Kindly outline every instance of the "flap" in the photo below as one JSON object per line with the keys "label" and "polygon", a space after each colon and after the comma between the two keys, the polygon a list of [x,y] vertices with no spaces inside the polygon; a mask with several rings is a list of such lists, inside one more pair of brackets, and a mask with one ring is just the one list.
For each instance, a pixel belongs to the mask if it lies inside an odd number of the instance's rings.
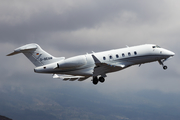
{"label": "flap", "polygon": [[57,74],[53,74],[53,78],[60,79],[67,81],[69,80],[70,81],[76,81],[74,80],[82,81],[87,79],[88,78],[90,77],[82,76],[69,76],[71,75],[58,76]]}

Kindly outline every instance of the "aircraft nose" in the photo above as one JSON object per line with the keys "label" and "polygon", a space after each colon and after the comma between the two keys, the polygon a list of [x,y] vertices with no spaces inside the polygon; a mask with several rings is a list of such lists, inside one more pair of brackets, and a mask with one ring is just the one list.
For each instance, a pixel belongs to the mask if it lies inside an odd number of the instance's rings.
{"label": "aircraft nose", "polygon": [[167,50],[164,52],[169,56],[174,56],[176,54],[174,52]]}
{"label": "aircraft nose", "polygon": [[174,54],[176,53],[172,52],[172,56],[176,55]]}
{"label": "aircraft nose", "polygon": [[176,55],[175,54],[174,52],[170,51],[169,50],[169,55],[172,56]]}

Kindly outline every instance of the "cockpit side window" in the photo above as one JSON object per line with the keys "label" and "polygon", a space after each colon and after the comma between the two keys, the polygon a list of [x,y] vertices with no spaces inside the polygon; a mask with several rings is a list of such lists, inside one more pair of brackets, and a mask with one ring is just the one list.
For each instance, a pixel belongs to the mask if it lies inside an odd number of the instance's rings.
{"label": "cockpit side window", "polygon": [[160,46],[156,45],[157,46],[152,46],[152,48],[162,48]]}
{"label": "cockpit side window", "polygon": [[160,46],[156,45],[157,48],[162,48]]}

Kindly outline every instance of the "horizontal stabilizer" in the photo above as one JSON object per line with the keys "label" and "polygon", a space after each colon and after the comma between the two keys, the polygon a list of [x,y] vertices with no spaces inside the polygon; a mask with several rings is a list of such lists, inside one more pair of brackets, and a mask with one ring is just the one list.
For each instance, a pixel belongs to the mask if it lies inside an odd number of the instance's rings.
{"label": "horizontal stabilizer", "polygon": [[22,52],[15,52],[15,51],[11,53],[5,56],[10,56],[21,53]]}
{"label": "horizontal stabilizer", "polygon": [[30,50],[37,49],[37,46],[33,44],[27,44],[29,45],[25,45],[14,50],[15,51],[7,55],[8,56],[16,55],[17,54]]}

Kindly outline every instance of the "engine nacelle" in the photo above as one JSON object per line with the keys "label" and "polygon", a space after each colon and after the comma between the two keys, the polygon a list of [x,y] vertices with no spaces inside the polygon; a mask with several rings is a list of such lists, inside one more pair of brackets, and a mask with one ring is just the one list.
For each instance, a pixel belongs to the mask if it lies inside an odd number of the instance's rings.
{"label": "engine nacelle", "polygon": [[51,73],[53,69],[55,69],[57,67],[57,63],[52,63],[50,64],[49,64],[37,67],[34,69],[34,72],[39,73]]}
{"label": "engine nacelle", "polygon": [[86,65],[87,61],[86,62],[86,57],[82,55],[80,56],[74,57],[59,61],[57,64],[56,62],[49,64],[45,65],[38,67],[37,66],[34,70],[34,72],[39,73],[52,73],[52,70],[57,69],[62,69],[60,70],[75,68],[80,67],[84,65]]}
{"label": "engine nacelle", "polygon": [[79,56],[66,59],[65,60],[58,63],[57,64],[57,68],[61,69],[65,69],[74,68],[80,67],[86,64],[87,63],[86,59],[87,58],[83,55]]}

